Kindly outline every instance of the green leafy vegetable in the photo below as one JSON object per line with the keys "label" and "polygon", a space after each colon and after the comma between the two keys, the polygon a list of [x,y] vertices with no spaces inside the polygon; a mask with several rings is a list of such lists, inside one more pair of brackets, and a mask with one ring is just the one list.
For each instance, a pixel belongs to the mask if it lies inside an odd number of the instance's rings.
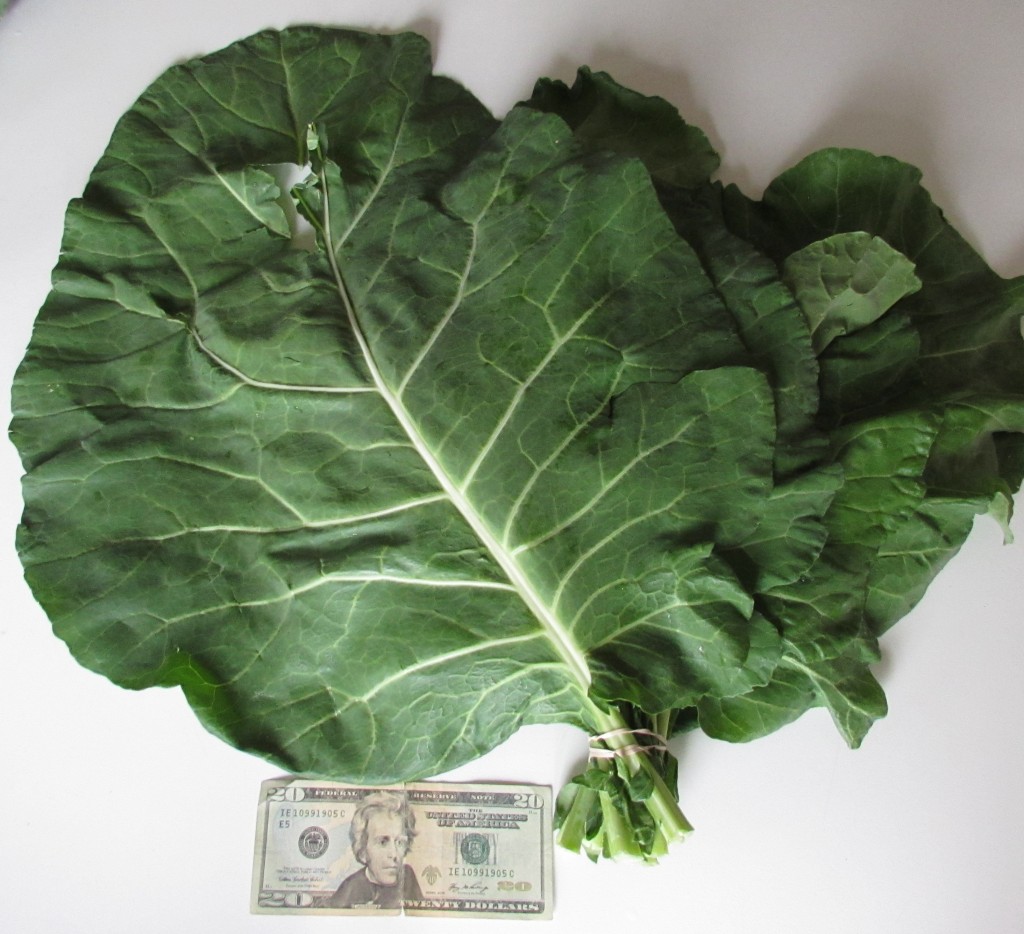
{"label": "green leafy vegetable", "polygon": [[[823,705],[854,747],[886,706],[872,671],[880,634],[911,608],[984,510],[1004,518],[1024,472],[1024,375],[1019,324],[1024,281],[999,279],[944,221],[909,166],[860,152],[826,149],[782,175],[758,203],[710,179],[719,163],[705,136],[661,99],[644,97],[584,68],[573,88],[548,80],[499,124],[463,87],[433,74],[423,39],[307,27],[265,32],[164,73],[122,118],[82,197],[69,206],[62,255],[14,388],[13,438],[23,456],[25,511],[17,542],[31,587],[78,660],[128,688],[179,685],[206,726],[229,742],[300,772],[380,784],[436,774],[477,757],[525,723],[571,722],[592,736],[593,761],[559,796],[562,844],[589,854],[654,859],[690,829],[676,802],[676,765],[664,739],[694,726],[720,738],[746,742]],[[284,195],[277,180],[296,164],[306,177]],[[289,206],[314,229],[316,244],[304,244]]]}
{"label": "green leafy vegetable", "polygon": [[789,255],[783,263],[783,277],[796,297],[811,329],[813,347],[818,356],[837,337],[860,329],[874,322],[903,297],[918,290],[921,284],[914,273],[914,264],[879,238],[863,232],[852,232],[837,235],[815,242]]}

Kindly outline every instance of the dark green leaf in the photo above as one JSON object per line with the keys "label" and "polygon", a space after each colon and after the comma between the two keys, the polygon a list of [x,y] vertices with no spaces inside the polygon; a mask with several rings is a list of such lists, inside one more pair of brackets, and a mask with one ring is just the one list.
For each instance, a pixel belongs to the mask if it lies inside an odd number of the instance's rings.
{"label": "dark green leaf", "polygon": [[[731,321],[691,251],[671,228],[640,162],[579,149],[557,117],[517,108],[499,129],[467,92],[431,74],[423,40],[303,28],[258,36],[163,75],[121,122],[82,199],[70,208],[64,253],[15,390],[15,438],[26,459],[26,514],[18,540],[29,580],[60,634],[85,664],[128,686],[180,683],[212,731],[298,770],[374,782],[435,773],[481,754],[525,722],[569,721],[599,732],[618,722],[587,698],[635,700],[653,710],[689,704],[705,693],[741,692],[769,677],[779,642],[718,550],[738,544],[772,491],[773,399],[761,373],[729,364],[743,354]],[[300,186],[301,206],[318,225],[319,253],[293,250],[270,171],[260,167],[311,154],[313,178]]]}
{"label": "dark green leaf", "polygon": [[604,72],[592,72],[588,67],[581,67],[571,88],[558,80],[540,79],[527,105],[542,111],[557,114],[568,123],[577,138],[593,149],[603,149],[640,158],[656,181],[684,187],[691,187],[707,181],[718,168],[720,160],[703,131],[684,122],[675,107],[661,98],[643,95],[622,86]]}

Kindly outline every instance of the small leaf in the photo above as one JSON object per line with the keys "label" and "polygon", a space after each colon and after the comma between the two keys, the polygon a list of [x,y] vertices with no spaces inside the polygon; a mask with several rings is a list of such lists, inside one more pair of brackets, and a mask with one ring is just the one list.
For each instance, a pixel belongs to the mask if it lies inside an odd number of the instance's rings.
{"label": "small leaf", "polygon": [[852,333],[875,321],[902,298],[920,289],[921,283],[914,273],[914,264],[879,238],[862,231],[835,235],[808,245],[787,257],[783,267],[784,278],[795,295],[810,325],[815,352],[819,354],[838,336]]}

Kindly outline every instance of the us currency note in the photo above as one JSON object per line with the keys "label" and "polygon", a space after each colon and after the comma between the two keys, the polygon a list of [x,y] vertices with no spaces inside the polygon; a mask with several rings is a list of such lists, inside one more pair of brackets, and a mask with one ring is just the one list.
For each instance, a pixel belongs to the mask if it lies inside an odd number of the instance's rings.
{"label": "us currency note", "polygon": [[333,914],[551,918],[553,905],[552,796],[549,787],[526,785],[421,783],[381,788],[299,779],[264,781],[259,804],[253,874],[251,911],[262,914]]}

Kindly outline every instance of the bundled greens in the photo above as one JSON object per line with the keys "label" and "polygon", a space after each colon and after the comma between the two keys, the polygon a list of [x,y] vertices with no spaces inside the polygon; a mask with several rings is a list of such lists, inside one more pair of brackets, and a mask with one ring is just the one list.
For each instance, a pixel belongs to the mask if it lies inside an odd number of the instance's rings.
{"label": "bundled greens", "polygon": [[[822,150],[776,179],[758,202],[711,179],[719,162],[706,137],[669,106],[582,68],[573,87],[547,80],[499,123],[458,83],[433,75],[424,39],[299,26],[260,33],[219,52],[169,69],[123,116],[83,195],[69,206],[62,254],[14,388],[13,438],[23,457],[25,512],[17,541],[30,586],[79,661],[125,687],[180,686],[205,726],[230,743],[302,773],[376,784],[434,775],[481,755],[526,723],[570,722],[591,736],[591,764],[559,796],[561,843],[589,854],[654,859],[690,829],[676,802],[676,764],[664,741],[691,727],[725,740],[749,741],[823,705],[853,747],[886,708],[872,671],[880,634],[910,609],[986,510],[1005,523],[1024,472],[1024,279],[1001,280],[943,219],[911,166],[857,150]],[[279,181],[298,165],[304,178],[285,194]],[[296,232],[302,218],[316,234],[312,246]]]}

